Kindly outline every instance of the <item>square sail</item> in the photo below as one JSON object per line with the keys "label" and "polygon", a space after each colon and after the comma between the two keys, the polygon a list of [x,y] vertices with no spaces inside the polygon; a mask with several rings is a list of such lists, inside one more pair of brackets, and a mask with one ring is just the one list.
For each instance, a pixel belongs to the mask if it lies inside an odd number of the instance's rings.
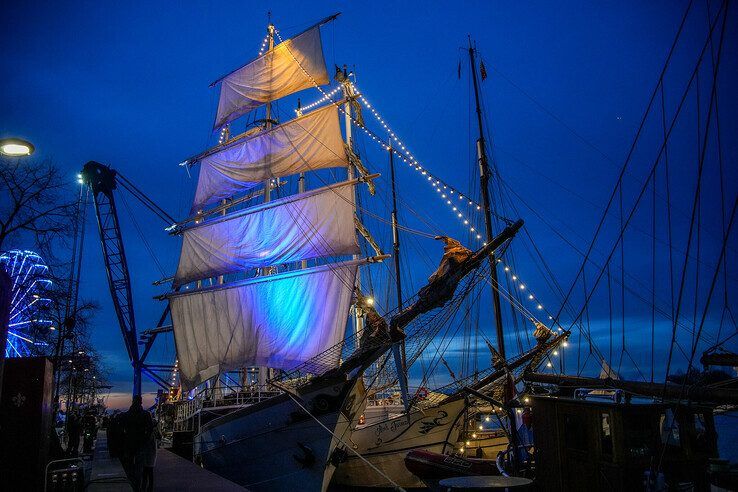
{"label": "square sail", "polygon": [[197,225],[184,230],[182,251],[174,283],[175,288],[193,281],[246,270],[251,268],[268,266],[330,256],[358,254],[360,252],[356,238],[354,216],[354,180],[336,184],[266,203]]}
{"label": "square sail", "polygon": [[[184,387],[189,389],[222,372],[248,366],[263,366],[288,369],[305,362],[342,341],[352,299],[357,269],[362,260],[353,260],[344,263],[294,271],[196,291],[176,293],[169,296],[181,378]],[[333,361],[326,360],[326,370],[338,364],[338,350]]]}
{"label": "square sail", "polygon": [[248,64],[233,72],[222,79],[218,108],[214,129],[218,128],[262,105],[308,88],[329,83],[329,78],[325,64],[319,25],[316,26],[291,39],[286,40]]}
{"label": "square sail", "polygon": [[255,136],[237,141],[207,155],[200,160],[201,166],[197,189],[192,209],[194,213],[204,207],[254,187],[267,179],[283,177],[304,172],[333,167],[348,167],[348,162],[341,134],[337,106],[329,105],[283,124]]}

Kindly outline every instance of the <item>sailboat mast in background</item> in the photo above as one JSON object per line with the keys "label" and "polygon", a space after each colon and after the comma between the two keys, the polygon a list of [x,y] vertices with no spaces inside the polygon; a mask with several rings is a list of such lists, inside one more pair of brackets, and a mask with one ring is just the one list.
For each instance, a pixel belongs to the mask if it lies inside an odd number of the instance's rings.
{"label": "sailboat mast in background", "polygon": [[[486,243],[490,242],[494,236],[489,191],[490,168],[486,152],[486,145],[485,141],[476,68],[475,49],[469,39],[469,54],[475,99],[479,136],[477,143],[477,153],[480,169],[480,179],[481,193],[483,205],[486,235]],[[494,254],[489,256],[491,284],[497,341],[499,354],[502,360],[506,360],[506,355],[499,293],[497,289],[499,284],[495,257]]]}

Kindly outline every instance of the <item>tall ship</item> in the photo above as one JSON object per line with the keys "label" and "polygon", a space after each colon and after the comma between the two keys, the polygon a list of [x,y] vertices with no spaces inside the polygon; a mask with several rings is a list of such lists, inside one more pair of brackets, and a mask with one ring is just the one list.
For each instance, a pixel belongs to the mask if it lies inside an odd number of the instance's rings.
{"label": "tall ship", "polygon": [[[351,432],[366,410],[368,380],[364,372],[406,347],[405,340],[413,340],[415,359],[442,326],[433,320],[453,303],[457,305],[484,276],[477,271],[497,248],[505,246],[522,225],[522,220],[509,225],[473,252],[449,237],[441,237],[446,246],[438,269],[418,292],[382,316],[376,310],[373,297],[363,293],[360,269],[387,260],[357,216],[357,198],[360,187],[373,196],[378,175],[369,173],[352,146],[352,132],[363,127],[360,111],[354,110],[358,96],[346,70],[337,69],[335,75],[343,100],[321,88],[330,81],[323,54],[320,27],[336,18],[331,16],[289,39],[275,43],[276,28],[269,24],[263,54],[215,82],[221,88],[214,129],[221,132],[220,144],[184,161],[181,166],[199,169],[191,217],[177,223],[170,233],[182,236],[182,249],[172,291],[160,297],[170,304],[182,398],[176,407],[175,431],[193,441],[192,458],[202,466],[252,490],[291,490],[297,482],[303,490],[326,490],[336,467],[353,454],[392,484],[396,482],[349,445]],[[307,88],[318,88],[325,104],[314,109],[297,105],[295,117],[283,122],[273,107],[280,99]],[[359,246],[357,231],[374,253],[366,256]],[[232,129],[240,118],[246,120],[244,131],[232,136]],[[457,416],[464,401],[456,396],[452,414]],[[297,193],[288,193],[289,183],[297,182]],[[307,181],[322,185],[308,190]]]}
{"label": "tall ship", "polygon": [[[729,370],[738,364],[733,311],[736,190],[720,125],[733,114],[720,110],[721,60],[735,53],[725,38],[730,3],[699,8],[690,1],[591,241],[560,219],[556,225],[504,180],[495,163],[481,86],[489,74],[471,38],[457,69],[469,66],[470,116],[478,133],[470,153],[470,192],[462,192],[422,165],[364,95],[346,65],[328,70],[320,31],[338,15],[332,15],[285,40],[270,22],[257,58],[213,82],[220,92],[213,129],[219,143],[180,163],[197,181],[190,215],[167,229],[182,240],[178,267],[161,299],[168,304],[159,327],[171,315],[177,358],[169,396],[173,403],[174,448],[200,465],[252,490],[326,490],[330,484],[346,487],[437,487],[440,479],[464,475],[516,476],[551,490],[620,489],[645,486],[650,490],[705,489],[709,483],[732,483],[718,450],[717,419],[738,406],[738,380]],[[82,175],[93,191],[113,299],[126,337],[126,310],[132,311],[127,269],[112,200],[115,172],[91,161]],[[401,162],[427,184],[465,233],[458,241],[406,202],[397,185],[395,164]],[[519,216],[517,205],[523,206],[573,253],[578,267],[567,289]],[[550,310],[519,272],[520,242],[560,306]],[[125,339],[134,364],[134,387],[140,392],[141,367],[135,337]],[[400,236],[434,245],[426,255],[400,247]],[[378,145],[389,173],[367,154],[363,141]],[[708,19],[705,33],[684,39],[684,25],[703,24]],[[402,222],[398,212],[413,213],[423,231]],[[696,152],[684,153],[685,134],[698,143]],[[318,100],[304,105],[301,99],[309,89]],[[685,45],[687,52],[677,64],[675,52]],[[372,116],[381,130],[374,132],[366,120]],[[559,190],[567,186],[547,176]]]}

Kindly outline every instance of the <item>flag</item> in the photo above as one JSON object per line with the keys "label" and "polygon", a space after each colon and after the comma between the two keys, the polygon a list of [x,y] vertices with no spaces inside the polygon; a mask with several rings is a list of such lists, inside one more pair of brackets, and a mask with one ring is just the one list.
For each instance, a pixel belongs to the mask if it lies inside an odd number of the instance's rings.
{"label": "flag", "polygon": [[480,72],[482,81],[486,80],[487,76],[487,71],[483,61],[480,61]]}

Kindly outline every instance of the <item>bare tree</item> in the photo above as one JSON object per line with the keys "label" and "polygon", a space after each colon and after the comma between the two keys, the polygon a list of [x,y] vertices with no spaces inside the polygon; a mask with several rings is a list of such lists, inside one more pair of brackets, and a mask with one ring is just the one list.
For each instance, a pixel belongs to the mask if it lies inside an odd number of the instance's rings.
{"label": "bare tree", "polygon": [[97,390],[105,381],[105,368],[88,339],[91,319],[98,308],[96,303],[77,299],[77,286],[71,274],[76,267],[68,239],[73,239],[79,217],[78,203],[75,188],[66,177],[50,160],[36,161],[0,159],[0,251],[14,247],[27,249],[30,243],[51,265],[52,287],[43,293],[48,300],[43,318],[52,322],[39,327],[34,334],[34,355],[50,356],[54,362],[56,394],[62,393],[73,402],[89,402],[97,396]]}
{"label": "bare tree", "polygon": [[0,162],[0,251],[30,235],[41,253],[49,259],[54,257],[51,245],[54,240],[71,236],[75,216],[76,206],[74,194],[70,192],[73,188],[63,174],[48,160],[34,162],[6,159]]}

